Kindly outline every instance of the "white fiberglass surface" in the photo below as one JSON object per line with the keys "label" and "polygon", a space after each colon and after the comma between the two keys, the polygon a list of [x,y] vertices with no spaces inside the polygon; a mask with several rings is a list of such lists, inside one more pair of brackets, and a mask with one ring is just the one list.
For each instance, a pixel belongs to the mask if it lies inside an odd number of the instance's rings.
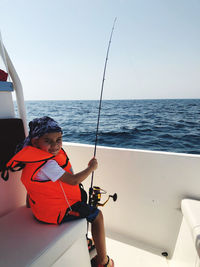
{"label": "white fiberglass surface", "polygon": [[153,267],[166,267],[168,266],[167,261],[165,257],[159,256],[154,254],[123,243],[108,238],[106,239],[107,247],[107,251],[111,258],[113,258],[116,267],[122,267],[126,266],[135,267],[146,267],[144,266]]}
{"label": "white fiberglass surface", "polygon": [[[128,149],[119,149],[104,147],[97,147],[97,158],[99,163],[99,167],[94,176],[94,185],[100,186],[110,194],[117,193],[119,199],[115,202],[111,201],[102,209],[104,216],[106,231],[108,237],[153,253],[161,256],[162,252],[167,252],[170,258],[173,254],[177,239],[182,219],[182,214],[180,208],[182,199],[187,197],[190,198],[198,198],[200,183],[199,176],[200,156],[174,153],[145,151]],[[79,171],[86,167],[88,162],[93,155],[93,146],[68,143],[64,143],[64,148],[67,152],[75,172]],[[84,184],[87,191],[90,184],[90,177]]]}

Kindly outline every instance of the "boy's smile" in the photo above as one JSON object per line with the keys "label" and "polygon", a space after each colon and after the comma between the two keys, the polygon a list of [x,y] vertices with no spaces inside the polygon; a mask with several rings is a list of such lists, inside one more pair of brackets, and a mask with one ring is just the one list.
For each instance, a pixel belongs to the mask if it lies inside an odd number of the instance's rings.
{"label": "boy's smile", "polygon": [[50,153],[56,156],[60,150],[62,146],[62,133],[60,132],[54,132],[52,133],[47,133],[42,136],[41,137],[32,139],[32,144],[33,146],[38,148],[42,150]]}

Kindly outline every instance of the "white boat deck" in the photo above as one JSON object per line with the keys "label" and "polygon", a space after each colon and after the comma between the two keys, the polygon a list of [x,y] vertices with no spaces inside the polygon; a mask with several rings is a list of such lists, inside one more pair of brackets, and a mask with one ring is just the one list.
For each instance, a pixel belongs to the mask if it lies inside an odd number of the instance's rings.
{"label": "white boat deck", "polygon": [[159,256],[154,254],[135,247],[107,238],[106,237],[108,255],[113,259],[115,263],[115,267],[123,267],[127,266],[132,267],[166,267],[170,265],[168,265],[168,261],[165,257]]}

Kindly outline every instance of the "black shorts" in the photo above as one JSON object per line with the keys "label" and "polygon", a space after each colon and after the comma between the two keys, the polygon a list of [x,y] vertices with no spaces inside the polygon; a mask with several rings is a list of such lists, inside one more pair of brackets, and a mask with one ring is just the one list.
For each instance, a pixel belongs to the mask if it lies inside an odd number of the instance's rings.
{"label": "black shorts", "polygon": [[79,216],[73,215],[70,214],[69,209],[66,212],[65,216],[63,218],[62,222],[66,222],[82,218],[86,218],[87,221],[91,223],[93,222],[98,215],[100,211],[99,209],[88,204],[82,201],[80,201],[71,206],[72,210],[79,213]]}

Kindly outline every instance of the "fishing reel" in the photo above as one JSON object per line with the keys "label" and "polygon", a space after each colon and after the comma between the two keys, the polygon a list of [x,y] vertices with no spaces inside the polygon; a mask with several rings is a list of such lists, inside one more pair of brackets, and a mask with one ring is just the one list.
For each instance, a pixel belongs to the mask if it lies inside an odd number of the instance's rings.
{"label": "fishing reel", "polygon": [[117,195],[115,192],[113,195],[109,195],[107,199],[104,203],[100,203],[101,199],[101,195],[106,193],[108,192],[104,190],[97,186],[92,186],[94,187],[90,188],[90,202],[89,200],[90,205],[96,207],[100,206],[102,207],[106,205],[110,198],[113,198],[113,201],[116,201],[117,199]]}

